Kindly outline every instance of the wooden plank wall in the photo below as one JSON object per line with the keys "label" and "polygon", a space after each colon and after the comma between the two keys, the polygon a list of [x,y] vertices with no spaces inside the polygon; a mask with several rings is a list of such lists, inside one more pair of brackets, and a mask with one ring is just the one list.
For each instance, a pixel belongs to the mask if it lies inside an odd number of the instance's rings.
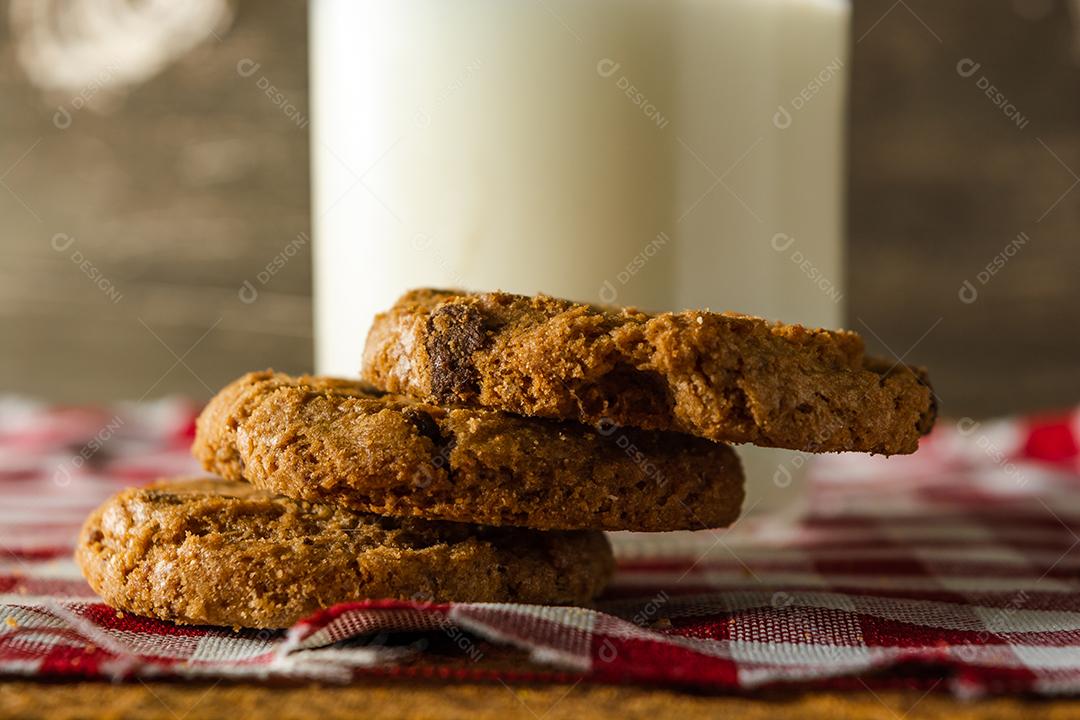
{"label": "wooden plank wall", "polygon": [[[79,111],[68,129],[55,128],[51,117],[64,98],[44,97],[30,85],[15,61],[5,11],[0,23],[0,168],[6,188],[0,189],[0,390],[73,402],[183,394],[199,398],[246,369],[270,366],[297,372],[311,367],[310,265],[306,250],[289,261],[250,305],[239,300],[238,289],[297,236],[309,232],[307,132],[235,69],[247,57],[307,116],[306,6],[297,0],[242,1],[232,29],[194,51],[119,102],[110,114]],[[931,366],[947,413],[977,416],[1080,402],[1080,289],[1080,189],[1070,190],[1080,177],[1080,95],[1068,8],[1059,0],[857,0],[855,12],[851,120],[848,296],[849,326],[866,334],[870,348]],[[978,273],[1011,245],[1007,261],[983,284]],[[1015,109],[1012,119],[984,92],[991,83]],[[974,303],[963,303],[958,295],[966,279],[979,291]],[[85,260],[113,287],[112,297],[90,278]]]}

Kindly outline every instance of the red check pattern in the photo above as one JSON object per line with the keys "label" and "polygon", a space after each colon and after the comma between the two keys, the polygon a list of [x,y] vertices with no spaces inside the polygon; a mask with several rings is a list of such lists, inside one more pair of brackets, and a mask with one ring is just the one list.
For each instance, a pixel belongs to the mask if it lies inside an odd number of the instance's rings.
{"label": "red check pattern", "polygon": [[[612,535],[620,568],[607,597],[594,609],[488,604],[437,605],[377,600],[327,609],[283,633],[178,626],[115,612],[97,601],[69,558],[78,527],[87,512],[120,487],[198,470],[188,453],[196,407],[178,400],[103,408],[52,407],[0,398],[0,674],[41,678],[224,677],[239,679],[308,678],[342,682],[361,675],[503,680],[635,682],[730,691],[781,685],[812,687],[942,686],[962,695],[1021,691],[1049,695],[1080,692],[1080,412],[1016,421],[943,425],[914,456],[885,459],[851,455],[820,457],[810,462],[810,488],[801,520],[752,519],[724,532]],[[528,654],[530,663],[507,662],[507,647]]]}

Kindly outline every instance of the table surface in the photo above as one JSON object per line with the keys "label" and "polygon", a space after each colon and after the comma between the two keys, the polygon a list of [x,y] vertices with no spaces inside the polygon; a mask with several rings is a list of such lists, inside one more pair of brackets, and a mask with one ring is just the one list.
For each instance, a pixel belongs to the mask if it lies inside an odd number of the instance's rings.
{"label": "table surface", "polygon": [[0,683],[0,716],[45,717],[55,720],[90,717],[155,718],[186,720],[190,718],[227,718],[231,720],[276,717],[316,717],[323,720],[340,717],[391,718],[474,718],[550,720],[592,718],[756,718],[793,717],[833,719],[885,718],[908,720],[1028,717],[1035,711],[1045,718],[1072,718],[1080,716],[1080,700],[1045,701],[1006,697],[963,703],[944,693],[910,691],[786,694],[755,697],[705,696],[661,690],[581,684],[507,687],[497,684],[386,683],[365,682],[345,687],[308,685],[269,687],[243,684],[165,683],[78,683],[56,684],[14,681]]}

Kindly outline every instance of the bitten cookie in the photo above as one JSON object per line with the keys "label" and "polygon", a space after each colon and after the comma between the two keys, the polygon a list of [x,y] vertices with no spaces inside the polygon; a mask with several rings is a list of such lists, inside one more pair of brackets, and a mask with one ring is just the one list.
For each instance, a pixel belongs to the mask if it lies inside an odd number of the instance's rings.
{"label": "bitten cookie", "polygon": [[640,432],[607,425],[597,430],[579,424],[520,417],[484,409],[445,408],[379,392],[364,383],[313,377],[293,377],[268,371],[248,374],[227,386],[213,398],[198,419],[193,452],[208,470],[232,480],[245,479],[257,486],[295,498],[338,503],[377,514],[545,529],[594,529],[656,531],[726,526],[737,518],[743,498],[743,473],[731,447],[684,435]]}
{"label": "bitten cookie", "polygon": [[542,532],[381,517],[327,505],[293,500],[238,482],[204,479],[164,481],[147,488],[125,490],[107,501],[85,521],[75,557],[91,587],[113,608],[179,623],[268,628],[287,627],[308,614],[337,603],[368,598],[422,599],[435,602],[457,601],[586,604],[601,591],[613,572],[614,562],[609,544],[601,532]]}
{"label": "bitten cookie", "polygon": [[885,454],[912,453],[936,417],[934,398],[924,370],[864,356],[863,340],[854,332],[809,329],[796,325],[774,324],[756,317],[697,311],[651,315],[632,309],[604,309],[543,296],[529,297],[496,292],[479,294],[421,289],[405,294],[390,311],[378,315],[367,339],[362,376],[382,390],[411,395],[428,402],[468,404],[532,416],[687,433],[717,441],[758,444],[813,452],[860,451]]}

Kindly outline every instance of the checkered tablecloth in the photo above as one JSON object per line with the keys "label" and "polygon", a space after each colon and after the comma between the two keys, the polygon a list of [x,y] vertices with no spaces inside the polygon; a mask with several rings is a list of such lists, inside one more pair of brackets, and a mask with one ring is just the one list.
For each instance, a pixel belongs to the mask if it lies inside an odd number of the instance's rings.
{"label": "checkered tablecloth", "polygon": [[964,695],[1024,691],[1050,695],[1080,692],[1080,413],[1002,422],[942,424],[915,456],[886,459],[851,455],[814,458],[810,465],[806,515],[797,521],[763,518],[742,521],[730,531],[649,535],[613,534],[620,569],[610,591],[595,609],[488,604],[436,605],[379,600],[331,608],[282,633],[183,627],[115,612],[98,602],[71,561],[72,542],[86,512],[123,486],[198,470],[188,454],[196,406],[176,400],[102,408],[56,407],[7,398],[0,405],[0,674],[48,679],[182,677],[346,681],[361,675],[493,680],[633,682],[732,691],[774,686],[828,687],[937,686]]}

